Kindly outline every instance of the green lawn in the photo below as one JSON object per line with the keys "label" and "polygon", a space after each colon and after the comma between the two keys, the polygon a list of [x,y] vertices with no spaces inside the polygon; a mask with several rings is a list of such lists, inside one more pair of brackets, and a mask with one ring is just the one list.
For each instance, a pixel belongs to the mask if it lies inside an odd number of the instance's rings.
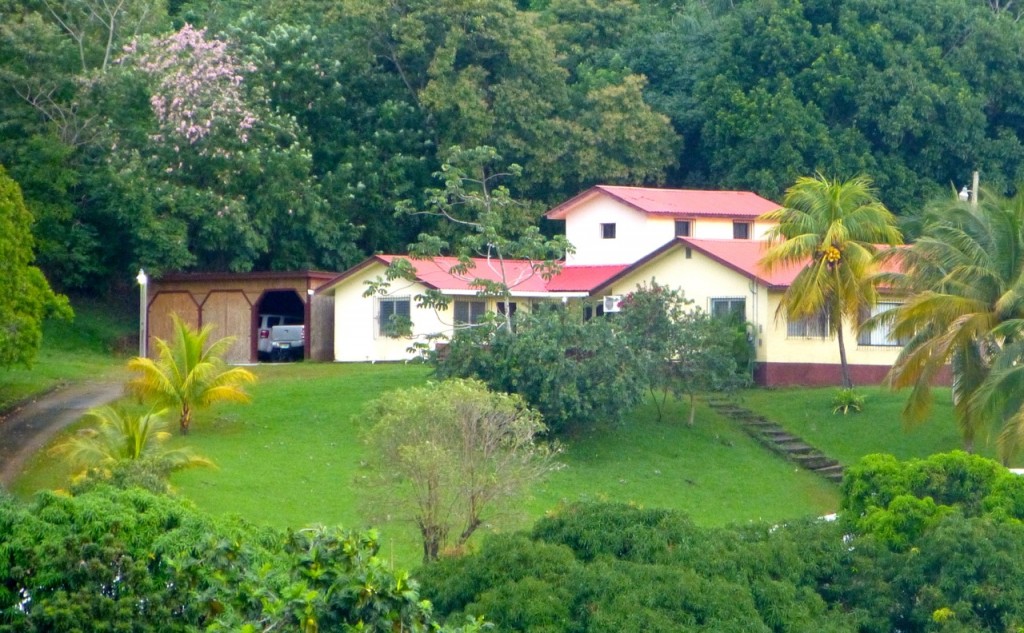
{"label": "green lawn", "polygon": [[[908,391],[896,392],[880,387],[859,387],[856,391],[866,395],[864,412],[845,415],[831,413],[831,404],[836,388],[802,389],[798,390],[776,389],[749,390],[738,396],[739,403],[758,412],[775,421],[832,457],[846,464],[854,463],[863,455],[882,452],[890,453],[901,459],[920,457],[961,448],[961,443],[954,423],[950,390],[946,388],[934,389],[934,403],[927,421],[909,428],[903,424],[901,413],[908,395]],[[980,438],[976,447],[977,453],[994,458],[994,447],[985,438]]]}
{"label": "green lawn", "polygon": [[[224,405],[199,413],[190,436],[172,441],[189,445],[215,462],[219,468],[181,473],[172,480],[179,493],[211,513],[236,513],[253,521],[281,527],[299,527],[316,522],[364,528],[361,491],[357,482],[365,449],[359,438],[362,404],[393,389],[418,384],[429,378],[429,368],[418,364],[385,364],[367,365],[299,363],[257,366],[260,382],[253,387],[254,401],[251,405]],[[490,525],[497,530],[525,527],[560,503],[581,500],[608,500],[684,510],[703,526],[761,520],[775,521],[835,511],[839,488],[765,450],[730,421],[700,405],[694,428],[686,426],[686,405],[671,402],[661,422],[652,405],[641,407],[622,424],[600,427],[565,440],[564,468],[547,479]],[[951,420],[944,418],[907,435],[897,422],[902,396],[869,390],[867,411],[859,415],[832,416],[828,404],[834,390],[752,390],[739,395],[740,402],[786,424],[824,451],[849,464],[865,453],[888,450],[902,457],[921,456],[958,446]],[[381,527],[386,554],[405,567],[416,565],[420,557],[416,532],[410,524],[395,523]],[[41,453],[14,490],[23,497],[38,488],[59,486],[67,473]]]}

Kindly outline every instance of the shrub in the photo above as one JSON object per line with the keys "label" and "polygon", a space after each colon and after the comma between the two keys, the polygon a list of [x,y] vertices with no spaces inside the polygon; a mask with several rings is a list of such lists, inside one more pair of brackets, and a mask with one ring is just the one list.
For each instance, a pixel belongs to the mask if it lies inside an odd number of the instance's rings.
{"label": "shrub", "polygon": [[843,388],[838,390],[832,400],[833,414],[843,413],[845,415],[851,412],[860,413],[863,409],[866,397],[858,393],[852,388]]}

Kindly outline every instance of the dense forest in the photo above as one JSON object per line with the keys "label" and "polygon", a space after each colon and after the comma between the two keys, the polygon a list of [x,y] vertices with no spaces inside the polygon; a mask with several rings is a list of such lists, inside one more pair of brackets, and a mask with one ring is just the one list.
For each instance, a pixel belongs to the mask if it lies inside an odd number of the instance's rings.
{"label": "dense forest", "polygon": [[1009,192],[1024,174],[1024,28],[1016,3],[996,0],[340,0],[0,0],[0,163],[20,186],[32,214],[38,264],[59,290],[104,293],[142,265],[156,274],[169,270],[343,269],[374,251],[402,251],[431,221],[413,213],[395,216],[396,203],[415,210],[452,147],[488,146],[523,172],[504,184],[536,214],[596,183],[747,189],[776,200],[797,177],[818,171],[843,176],[865,173],[874,178],[884,202],[899,215],[912,216],[926,200],[967,182],[973,169],[993,191]]}

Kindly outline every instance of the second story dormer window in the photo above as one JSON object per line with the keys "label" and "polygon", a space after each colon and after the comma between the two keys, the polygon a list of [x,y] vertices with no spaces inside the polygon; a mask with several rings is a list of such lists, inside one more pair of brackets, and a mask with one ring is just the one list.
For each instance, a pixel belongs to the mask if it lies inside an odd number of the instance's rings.
{"label": "second story dormer window", "polygon": [[691,237],[691,229],[692,229],[690,220],[675,220],[675,237]]}
{"label": "second story dormer window", "polygon": [[601,225],[602,239],[616,239],[616,223],[602,223]]}
{"label": "second story dormer window", "polygon": [[733,222],[733,238],[745,240],[750,238],[751,230],[751,226],[749,222]]}

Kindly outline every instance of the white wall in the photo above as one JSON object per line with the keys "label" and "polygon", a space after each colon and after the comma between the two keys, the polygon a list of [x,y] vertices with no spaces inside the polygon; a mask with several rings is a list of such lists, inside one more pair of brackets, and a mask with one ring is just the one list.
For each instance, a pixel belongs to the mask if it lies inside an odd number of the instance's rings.
{"label": "white wall", "polygon": [[[668,226],[649,223],[645,214],[606,196],[598,196],[570,213],[566,219],[566,237],[577,251],[567,258],[567,265],[601,265],[628,264],[636,261],[671,240],[674,227],[670,222]],[[602,223],[616,223],[616,239],[603,239],[601,228]]]}
{"label": "white wall", "polygon": [[340,283],[335,289],[335,316],[334,357],[336,361],[356,362],[367,361],[397,361],[413,358],[415,354],[407,350],[415,341],[425,342],[427,334],[451,330],[434,310],[417,308],[413,296],[426,291],[422,285],[399,280],[392,283],[388,296],[401,297],[410,296],[413,338],[392,338],[380,335],[377,319],[377,302],[375,298],[362,296],[366,289],[365,282],[383,275],[385,268],[382,264],[374,263]]}
{"label": "white wall", "polygon": [[[582,203],[568,214],[565,220],[565,234],[570,243],[574,245],[576,252],[567,258],[567,265],[604,265],[633,263],[675,238],[675,217],[646,214],[607,196],[596,196]],[[733,239],[733,219],[724,217],[691,217],[691,237],[699,239]],[[753,239],[763,240],[773,224],[752,221],[751,235]],[[616,237],[612,239],[603,239],[602,234],[603,223],[616,223]]]}
{"label": "white wall", "polygon": [[[498,312],[497,300],[491,298],[483,299],[472,295],[453,297],[447,309],[440,311],[416,306],[415,295],[425,292],[426,288],[420,284],[401,280],[395,281],[386,297],[409,297],[412,326],[412,337],[392,338],[379,334],[377,297],[362,297],[367,287],[365,283],[384,275],[385,265],[374,263],[341,282],[334,290],[334,360],[342,362],[401,361],[414,358],[417,354],[407,350],[416,342],[433,345],[437,342],[429,337],[440,334],[450,337],[454,331],[454,300],[486,301],[486,311]],[[528,312],[532,307],[534,299],[513,297],[517,310]]]}

